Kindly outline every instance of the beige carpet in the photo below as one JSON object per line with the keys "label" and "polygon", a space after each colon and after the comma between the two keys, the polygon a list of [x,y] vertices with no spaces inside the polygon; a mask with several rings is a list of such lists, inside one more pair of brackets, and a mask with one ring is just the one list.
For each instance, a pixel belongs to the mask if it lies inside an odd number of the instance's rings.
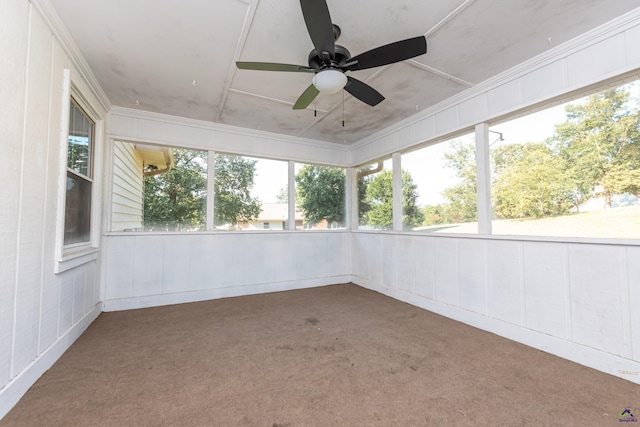
{"label": "beige carpet", "polygon": [[640,386],[567,361],[394,300],[351,284],[139,310],[102,314],[62,358],[32,388],[17,406],[0,422],[1,426],[316,426],[519,425],[559,425],[564,426],[621,425],[619,412],[627,407],[640,408]]}

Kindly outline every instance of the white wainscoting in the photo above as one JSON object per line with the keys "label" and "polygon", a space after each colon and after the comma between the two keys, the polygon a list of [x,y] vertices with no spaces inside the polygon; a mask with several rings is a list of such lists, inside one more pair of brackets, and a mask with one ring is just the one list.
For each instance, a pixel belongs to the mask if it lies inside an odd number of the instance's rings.
{"label": "white wainscoting", "polygon": [[218,298],[287,290],[350,282],[350,237],[348,232],[306,232],[302,231],[274,232],[227,232],[176,234],[111,234],[103,238],[103,278],[105,289],[103,310],[113,311],[197,301]]}
{"label": "white wainscoting", "polygon": [[352,282],[414,305],[576,362],[640,384],[640,314],[636,308],[640,305],[640,247],[621,244],[576,243],[530,239],[514,240],[480,236],[455,237],[382,233],[352,232]]}

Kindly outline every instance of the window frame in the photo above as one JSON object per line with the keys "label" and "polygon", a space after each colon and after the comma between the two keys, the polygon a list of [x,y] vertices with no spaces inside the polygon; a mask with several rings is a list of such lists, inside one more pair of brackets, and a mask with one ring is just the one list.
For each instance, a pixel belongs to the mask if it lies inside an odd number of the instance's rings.
{"label": "window frame", "polygon": [[[100,217],[101,183],[102,166],[101,164],[104,135],[104,119],[99,115],[95,106],[97,101],[91,102],[71,80],[71,72],[67,68],[64,73],[64,78],[60,127],[58,193],[57,219],[56,230],[56,254],[53,273],[58,274],[89,262],[97,260],[101,227]],[[73,173],[83,178],[87,178],[91,183],[90,220],[89,241],[65,244],[66,196],[66,190],[68,167],[68,145],[70,112],[72,101],[93,123],[93,137],[92,150],[90,150],[91,176],[87,177],[74,171]]]}

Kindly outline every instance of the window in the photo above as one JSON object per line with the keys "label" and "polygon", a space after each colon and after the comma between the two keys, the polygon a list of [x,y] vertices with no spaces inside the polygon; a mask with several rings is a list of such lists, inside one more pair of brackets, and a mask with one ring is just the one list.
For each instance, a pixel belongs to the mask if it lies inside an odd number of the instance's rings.
{"label": "window", "polygon": [[392,190],[393,184],[391,159],[386,159],[367,165],[361,167],[357,169],[357,186],[359,229],[367,229],[390,230],[393,226],[393,197]]}
{"label": "window", "polygon": [[267,222],[270,230],[280,230],[288,220],[288,162],[275,160],[248,157],[230,154],[216,153],[214,172],[214,222],[216,230],[257,230],[264,229]]}
{"label": "window", "polygon": [[478,227],[475,150],[475,134],[471,133],[453,139],[422,148],[402,155],[403,209],[403,229],[422,232],[465,233],[477,233]]}
{"label": "window", "polygon": [[345,168],[310,164],[303,164],[297,163],[295,167],[296,199],[296,216],[300,215],[300,218],[296,218],[296,229],[300,221],[304,229],[314,230],[325,229],[344,229],[346,225],[346,201],[345,194],[346,172]]}
{"label": "window", "polygon": [[178,231],[185,232],[206,230],[207,200],[207,166],[208,152],[206,151],[156,145],[113,141],[113,178],[111,204],[111,231]]}
{"label": "window", "polygon": [[90,243],[91,238],[91,228],[93,172],[94,130],[94,123],[89,117],[79,106],[74,99],[70,100],[69,127],[67,153],[67,168],[64,237],[64,246]]}
{"label": "window", "polygon": [[494,234],[563,236],[570,237],[640,238],[640,81],[631,83],[491,127],[492,135],[496,139],[491,146],[493,216],[492,228]]}
{"label": "window", "polygon": [[177,148],[157,147],[136,145],[137,156],[143,156],[144,188],[144,231],[206,231],[207,170],[207,159],[209,154],[205,151]]}

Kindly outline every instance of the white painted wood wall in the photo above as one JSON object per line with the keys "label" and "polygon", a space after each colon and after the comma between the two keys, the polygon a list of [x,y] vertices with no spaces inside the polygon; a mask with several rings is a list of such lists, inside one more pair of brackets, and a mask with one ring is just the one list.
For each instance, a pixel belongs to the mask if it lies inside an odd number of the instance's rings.
{"label": "white painted wood wall", "polygon": [[104,239],[104,280],[106,292],[104,302],[104,310],[109,311],[163,305],[242,295],[262,293],[349,282],[351,265],[350,236],[348,232],[303,231],[281,232],[227,232],[176,234],[111,234]]}
{"label": "white painted wood wall", "polygon": [[60,35],[54,34],[40,10],[31,2],[24,0],[3,0],[0,15],[0,50],[3,58],[2,77],[0,81],[0,180],[2,187],[0,194],[0,416],[1,418],[101,312],[100,282],[96,261],[54,275],[57,244],[56,228],[57,212],[61,202],[58,197],[60,174],[66,174],[66,165],[59,160],[66,149],[62,136],[68,132],[61,127],[62,118],[70,113],[62,107],[65,96],[64,69],[70,69],[73,83],[90,100],[96,99],[88,84],[91,77],[82,73],[61,40]]}

